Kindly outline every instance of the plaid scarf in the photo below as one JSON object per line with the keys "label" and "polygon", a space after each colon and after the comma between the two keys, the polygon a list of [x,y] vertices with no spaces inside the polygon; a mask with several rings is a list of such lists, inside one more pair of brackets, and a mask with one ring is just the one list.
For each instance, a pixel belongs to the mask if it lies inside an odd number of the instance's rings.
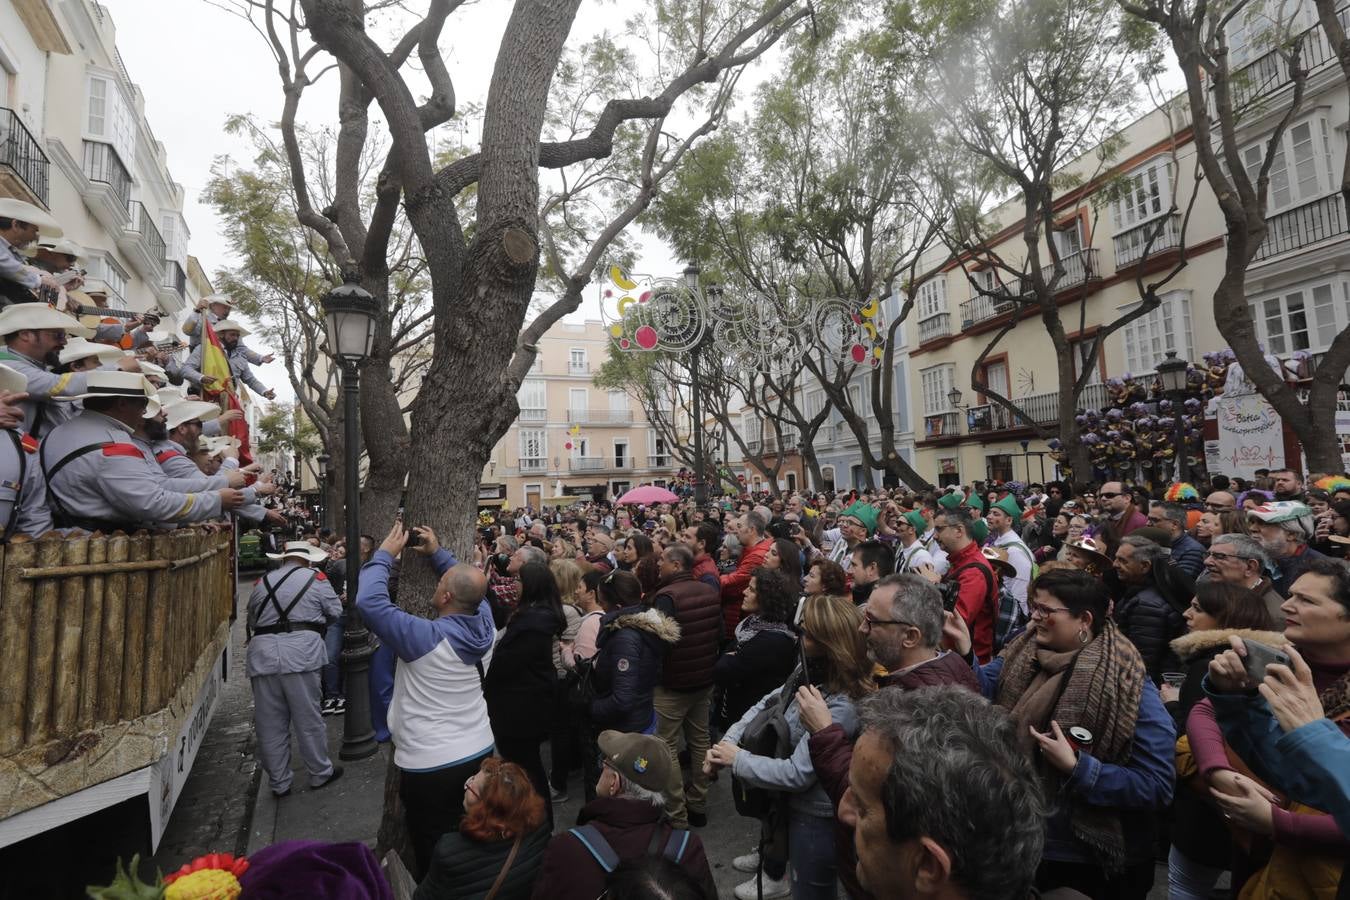
{"label": "plaid scarf", "polygon": [[[1093,734],[1091,755],[1103,762],[1122,766],[1128,761],[1147,669],[1137,651],[1108,619],[1100,635],[1078,650],[1059,652],[1039,647],[1027,631],[1015,638],[1000,654],[1005,660],[994,703],[1008,709],[1028,742],[1028,725],[1045,732],[1053,719],[1066,731],[1073,726],[1083,726]],[[1123,867],[1125,847],[1122,824],[1117,811],[1070,799],[1069,817],[1073,835],[1086,845],[1104,868],[1112,872]],[[1051,797],[1058,795],[1064,777],[1040,762],[1039,769]]]}

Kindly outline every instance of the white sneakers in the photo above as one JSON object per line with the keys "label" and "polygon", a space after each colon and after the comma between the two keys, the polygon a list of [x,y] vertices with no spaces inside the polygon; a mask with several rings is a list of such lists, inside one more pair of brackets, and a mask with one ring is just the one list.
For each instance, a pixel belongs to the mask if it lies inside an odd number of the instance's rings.
{"label": "white sneakers", "polygon": [[752,873],[756,872],[759,867],[759,855],[758,850],[754,850],[749,853],[735,858],[732,863],[732,867],[737,871]]}
{"label": "white sneakers", "polygon": [[[792,892],[790,874],[786,872],[781,880],[775,880],[765,876],[763,880],[762,896],[767,900],[771,898],[782,898],[790,896]],[[757,886],[757,878],[753,877],[747,881],[735,887],[734,894],[737,900],[756,900],[760,895]]]}

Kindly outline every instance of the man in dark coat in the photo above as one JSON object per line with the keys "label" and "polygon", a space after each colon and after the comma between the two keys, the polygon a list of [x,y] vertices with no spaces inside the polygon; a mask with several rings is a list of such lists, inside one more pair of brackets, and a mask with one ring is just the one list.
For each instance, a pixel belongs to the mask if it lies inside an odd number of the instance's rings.
{"label": "man in dark coat", "polygon": [[663,814],[665,786],[678,767],[673,765],[664,743],[655,736],[605,731],[596,739],[603,758],[596,799],[584,805],[578,816],[578,827],[554,836],[545,852],[542,872],[535,883],[533,900],[591,900],[604,894],[607,874],[619,863],[649,855],[663,856],[681,867],[701,884],[707,897],[718,895],[702,843],[698,835],[673,829]]}
{"label": "man in dark coat", "polygon": [[[979,684],[969,664],[958,654],[941,649],[944,612],[939,590],[927,580],[917,575],[890,575],[877,582],[864,609],[863,625],[870,658],[888,672],[878,680],[878,687],[905,690],[947,684],[963,687],[979,694]],[[849,785],[849,768],[854,750],[842,727],[833,723],[823,698],[815,687],[806,685],[798,689],[797,697],[803,724],[811,734],[808,744],[815,773],[837,809]],[[868,896],[856,881],[856,857],[852,827],[836,820],[835,836],[839,876],[851,898]]]}
{"label": "man in dark coat", "polygon": [[[664,550],[658,563],[660,578],[651,605],[680,624],[681,636],[664,661],[660,683],[654,688],[653,703],[657,718],[657,732],[669,748],[674,764],[666,791],[671,822],[677,828],[706,825],[706,796],[709,776],[703,771],[703,760],[709,746],[708,728],[714,669],[723,625],[719,590],[693,577],[694,557],[689,548],[675,543]],[[678,760],[679,736],[682,731],[689,750],[692,776],[687,801]]]}
{"label": "man in dark coat", "polygon": [[1181,664],[1170,647],[1170,642],[1186,631],[1185,623],[1178,608],[1168,601],[1159,589],[1156,569],[1166,567],[1168,551],[1157,543],[1139,535],[1128,535],[1122,539],[1115,553],[1113,566],[1124,587],[1124,593],[1114,606],[1113,617],[1122,632],[1138,650],[1154,683],[1160,683],[1163,671],[1177,671]]}
{"label": "man in dark coat", "polygon": [[1154,503],[1150,508],[1148,519],[1149,525],[1162,529],[1168,533],[1170,541],[1170,552],[1169,563],[1185,572],[1192,579],[1196,578],[1204,567],[1205,547],[1186,531],[1187,521],[1187,511],[1184,506],[1174,503]]}

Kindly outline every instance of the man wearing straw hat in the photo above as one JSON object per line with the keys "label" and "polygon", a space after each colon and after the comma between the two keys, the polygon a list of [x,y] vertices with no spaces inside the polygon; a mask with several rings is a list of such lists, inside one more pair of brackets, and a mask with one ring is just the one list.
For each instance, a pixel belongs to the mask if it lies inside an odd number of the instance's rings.
{"label": "man wearing straw hat", "polygon": [[48,487],[48,501],[57,527],[107,531],[154,527],[154,523],[180,523],[196,522],[219,517],[223,511],[238,508],[246,499],[240,491],[231,488],[202,492],[184,492],[168,489],[163,472],[148,451],[137,444],[135,436],[142,419],[156,415],[160,409],[151,386],[140,373],[96,371],[88,374],[85,392],[70,399],[84,400],[84,410],[52,431],[41,443],[38,456]]}
{"label": "man wearing straw hat", "polygon": [[59,288],[59,282],[51,276],[28,264],[16,251],[38,239],[40,233],[52,237],[61,237],[62,230],[56,221],[47,212],[36,206],[16,198],[0,198],[0,303],[24,303],[38,301],[37,291],[40,287]]}
{"label": "man wearing straw hat", "polygon": [[24,395],[25,381],[23,376],[6,366],[0,365],[0,429],[4,429],[5,437],[0,437],[0,545],[18,533],[36,537],[51,530],[52,524],[45,498],[45,487],[36,458],[36,444],[16,428],[22,422],[23,410],[20,403]]}
{"label": "man wearing straw hat", "polygon": [[[203,329],[201,323],[204,318],[218,333],[221,329],[219,323],[229,319],[232,312],[233,300],[228,294],[212,294],[199,300],[194,311],[187,316],[182,325],[182,330],[189,338],[189,349],[195,349],[202,339]],[[245,346],[240,351],[251,365],[262,365],[272,362],[275,357],[271,354],[264,356]]]}
{"label": "man wearing straw hat", "polygon": [[[238,321],[225,319],[215,326],[216,333],[225,352],[233,378],[267,399],[275,399],[275,392],[261,383],[252,372],[247,356],[248,351],[239,341],[249,333]],[[192,351],[182,367],[182,375],[190,383],[213,390],[220,388],[213,383],[206,383],[209,379],[204,377],[201,370],[203,363],[203,344],[198,344]]]}
{"label": "man wearing straw hat", "polygon": [[245,668],[252,687],[258,755],[275,797],[290,795],[292,779],[290,752],[292,724],[302,761],[308,771],[310,790],[323,788],[343,775],[342,766],[334,766],[328,752],[327,733],[320,710],[320,671],[327,660],[324,633],[343,611],[340,600],[322,572],[313,567],[327,559],[327,553],[304,541],[286,543],[281,554],[266,554],[282,564],[256,581],[248,603],[248,643]]}

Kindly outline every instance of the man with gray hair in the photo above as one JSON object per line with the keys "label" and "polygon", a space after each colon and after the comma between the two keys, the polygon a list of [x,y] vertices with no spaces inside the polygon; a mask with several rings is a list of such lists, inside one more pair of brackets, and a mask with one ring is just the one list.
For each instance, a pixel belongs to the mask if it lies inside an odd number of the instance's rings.
{"label": "man with gray hair", "polygon": [[745,588],[748,584],[754,571],[762,565],[773,540],[765,535],[767,520],[757,512],[749,511],[735,520],[734,533],[743,549],[735,571],[721,576],[721,596],[724,626],[724,637],[728,640],[734,638],[735,628],[740,620],[740,608]]}
{"label": "man with gray hair", "polygon": [[1230,533],[1214,537],[1204,558],[1205,577],[1246,588],[1260,595],[1278,628],[1282,630],[1284,615],[1279,609],[1285,600],[1275,589],[1272,581],[1265,573],[1270,564],[1269,558],[1260,543],[1247,534]]}
{"label": "man with gray hair", "polygon": [[1125,535],[1116,549],[1113,566],[1126,590],[1115,604],[1113,618],[1123,634],[1133,643],[1143,659],[1152,680],[1160,684],[1163,671],[1177,671],[1181,663],[1169,646],[1171,641],[1185,633],[1186,627],[1180,611],[1169,602],[1159,589],[1159,569],[1167,565],[1168,550],[1150,539],[1137,535]]}
{"label": "man with gray hair", "polygon": [[1166,531],[1170,537],[1170,564],[1182,570],[1191,578],[1198,576],[1203,567],[1204,557],[1204,546],[1187,532],[1187,509],[1180,504],[1155,502],[1151,506],[1147,518],[1148,524]]}
{"label": "man with gray hair", "polygon": [[[1249,511],[1248,516],[1258,522],[1260,544],[1270,557],[1278,574],[1273,586],[1281,596],[1288,598],[1292,584],[1310,567],[1314,560],[1327,557],[1307,545],[1315,533],[1315,521],[1311,509],[1302,502],[1291,500],[1266,503]],[[1282,615],[1276,621],[1283,621]]]}
{"label": "man with gray hair", "polygon": [[863,727],[851,761],[848,790],[839,811],[839,820],[852,828],[857,860],[856,877],[862,889],[878,900],[925,897],[1023,900],[1030,896],[1043,849],[1049,805],[1033,763],[1009,714],[971,692],[952,686],[936,686],[913,691],[880,690],[859,702]]}

